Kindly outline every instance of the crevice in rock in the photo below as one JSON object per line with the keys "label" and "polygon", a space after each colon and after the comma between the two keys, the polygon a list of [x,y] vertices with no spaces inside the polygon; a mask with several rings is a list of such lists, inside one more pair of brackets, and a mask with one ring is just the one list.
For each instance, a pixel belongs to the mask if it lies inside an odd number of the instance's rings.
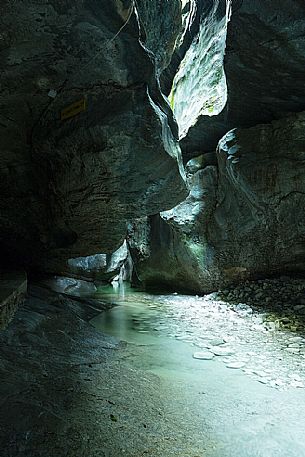
{"label": "crevice in rock", "polygon": [[182,61],[174,79],[171,93],[169,96],[170,102],[179,126],[179,135],[180,139],[186,136],[191,126],[195,124],[200,115],[214,116],[221,112],[225,105],[226,101],[226,81],[223,67],[223,63],[226,41],[226,32],[231,13],[231,0],[216,0],[210,10],[206,15],[201,18],[198,34],[194,38]]}

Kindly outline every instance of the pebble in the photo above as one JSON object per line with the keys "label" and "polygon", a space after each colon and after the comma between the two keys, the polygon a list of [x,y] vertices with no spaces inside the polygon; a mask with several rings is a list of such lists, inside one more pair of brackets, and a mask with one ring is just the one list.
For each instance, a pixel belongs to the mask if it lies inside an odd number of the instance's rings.
{"label": "pebble", "polygon": [[[165,311],[166,323],[170,320],[170,325],[166,333],[195,346],[192,351],[194,359],[205,360],[211,360],[216,356],[220,356],[221,362],[229,369],[241,369],[243,373],[264,384],[277,389],[304,387],[305,381],[305,330],[302,313],[305,312],[305,303],[300,302],[300,296],[305,293],[305,280],[292,279],[286,278],[285,282],[273,279],[254,282],[247,281],[243,284],[196,299],[194,298],[180,299],[180,296],[168,298]],[[157,319],[156,313],[155,328],[164,332],[167,327]],[[145,330],[146,324],[141,321],[140,329]],[[160,309],[164,309],[163,304]]]}
{"label": "pebble", "polygon": [[196,346],[200,347],[201,348],[209,349],[211,348],[211,344],[207,342],[206,342],[198,341],[200,342],[196,342]]}
{"label": "pebble", "polygon": [[305,340],[301,337],[290,337],[289,340],[291,342],[302,342]]}
{"label": "pebble", "polygon": [[289,384],[293,387],[302,388],[304,388],[304,383],[299,381],[293,381]]}
{"label": "pebble", "polygon": [[215,346],[219,346],[224,344],[224,340],[222,339],[211,339],[213,340],[209,341],[210,346],[214,347]]}
{"label": "pebble", "polygon": [[289,347],[285,348],[286,351],[293,354],[297,354],[299,353],[299,349],[291,347]]}
{"label": "pebble", "polygon": [[265,326],[267,330],[271,331],[275,331],[277,329],[277,325],[276,322],[271,322],[273,321],[265,323]]}
{"label": "pebble", "polygon": [[203,360],[212,360],[214,358],[214,354],[213,354],[210,352],[196,352],[193,354],[193,358]]}
{"label": "pebble", "polygon": [[245,363],[243,362],[231,362],[227,364],[226,367],[232,369],[240,369],[244,367],[245,365]]}
{"label": "pebble", "polygon": [[292,308],[296,311],[302,310],[305,306],[303,305],[296,305]]}
{"label": "pebble", "polygon": [[180,336],[176,337],[177,340],[185,342],[189,342],[193,340],[193,337],[192,336],[184,335],[182,336]]}
{"label": "pebble", "polygon": [[291,373],[287,375],[289,376],[288,377],[293,379],[295,381],[302,381],[302,379],[300,375]]}
{"label": "pebble", "polygon": [[253,370],[253,374],[255,374],[260,377],[263,378],[264,378],[268,375],[267,374],[265,371],[259,370]]}
{"label": "pebble", "polygon": [[231,349],[227,347],[220,347],[216,346],[218,347],[212,347],[210,350],[214,355],[219,356],[224,356],[233,355],[234,353],[235,352]]}
{"label": "pebble", "polygon": [[296,343],[289,343],[288,347],[291,348],[295,348],[299,349],[300,347],[299,343],[295,342]]}

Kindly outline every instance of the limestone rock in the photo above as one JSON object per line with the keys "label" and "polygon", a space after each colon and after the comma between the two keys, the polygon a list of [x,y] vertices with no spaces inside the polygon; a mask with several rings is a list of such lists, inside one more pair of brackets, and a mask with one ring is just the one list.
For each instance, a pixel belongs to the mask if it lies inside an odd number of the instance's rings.
{"label": "limestone rock", "polygon": [[201,360],[212,360],[214,358],[214,354],[213,354],[210,352],[196,352],[193,354],[193,358]]}
{"label": "limestone rock", "polygon": [[189,179],[190,193],[186,200],[173,209],[150,218],[145,228],[131,231],[130,247],[135,263],[135,270],[142,281],[147,285],[162,283],[174,289],[206,292],[250,278],[287,273],[304,272],[305,247],[304,243],[305,225],[305,112],[248,129],[237,129],[230,132],[219,143],[218,154],[218,170],[211,166],[198,170]]}
{"label": "limestone rock", "polygon": [[218,151],[219,175],[217,202],[213,218],[208,227],[208,239],[221,255],[218,266],[229,277],[254,276],[259,273],[263,275],[304,271],[305,245],[304,247],[305,222],[305,112],[264,125],[259,125],[249,129],[231,131],[220,141]]}
{"label": "limestone rock", "polygon": [[[305,49],[304,23],[305,19],[305,3],[299,0],[283,0],[276,2],[261,0],[237,0],[232,2],[232,12],[228,26],[224,59],[224,67],[227,83],[227,102],[225,107],[217,116],[202,115],[188,133],[182,142],[184,153],[190,158],[193,152],[199,150],[208,152],[215,149],[220,138],[231,129],[237,127],[247,127],[285,117],[288,113],[302,111],[305,105],[304,81]],[[212,24],[203,17],[201,23],[201,34],[207,36],[211,28],[217,29],[223,20],[224,14],[208,16],[212,20]],[[214,0],[215,7],[221,2]]]}
{"label": "limestone rock", "polygon": [[[201,9],[200,27],[197,36],[195,36],[186,53],[174,79],[170,99],[179,127],[179,137],[184,138],[200,116],[211,116],[220,112],[224,107],[226,100],[226,83],[223,66],[223,57],[226,44],[226,38],[227,26],[230,15],[230,7],[231,3],[224,0],[209,0],[206,2],[197,2],[207,5]],[[205,150],[200,143],[197,149]]]}
{"label": "limestone rock", "polygon": [[12,319],[19,305],[23,303],[27,290],[27,277],[24,271],[5,271],[7,272],[0,271],[0,330],[3,330],[9,323]]}
{"label": "limestone rock", "polygon": [[[1,53],[0,136],[0,240],[1,260],[10,259],[14,262],[57,271],[71,258],[112,252],[119,247],[125,236],[127,220],[169,209],[178,203],[186,194],[179,146],[175,137],[175,125],[168,104],[159,90],[158,75],[165,60],[170,57],[175,34],[179,31],[178,13],[180,2],[176,0],[167,3],[167,18],[158,25],[159,48],[146,49],[143,36],[139,41],[139,25],[132,1],[91,0],[79,2],[51,0],[47,3],[28,0],[17,0],[13,2],[5,1],[1,3],[0,49]],[[154,8],[154,3],[139,2],[138,20],[150,27],[145,18]],[[68,114],[62,111],[67,108],[73,113],[75,101],[82,111],[72,117],[62,119]],[[166,34],[161,33],[169,23],[173,24],[171,31]]]}
{"label": "limestone rock", "polygon": [[112,254],[96,254],[92,256],[75,258],[76,259],[69,259],[65,268],[63,268],[62,274],[69,277],[73,277],[103,281],[110,281],[119,274],[121,268],[128,259],[128,250],[125,240],[121,247]]}
{"label": "limestone rock", "polygon": [[97,290],[97,289],[94,283],[85,280],[81,280],[73,278],[58,276],[53,276],[55,277],[50,277],[41,282],[51,290],[58,293],[65,294],[77,297],[86,297],[90,298],[94,296],[94,294]]}
{"label": "limestone rock", "polygon": [[134,221],[129,228],[128,242],[134,265],[134,272],[138,279],[147,286],[163,285],[175,289],[200,292],[217,289],[217,271],[213,276],[214,266],[213,262],[214,254],[214,247],[209,245],[205,236],[206,224],[212,216],[216,202],[217,172],[216,167],[210,166],[202,170],[197,171],[189,180],[191,190],[187,199],[172,210],[144,219]]}
{"label": "limestone rock", "polygon": [[177,38],[181,34],[182,20],[181,1],[173,0],[151,2],[151,0],[137,0],[137,4],[140,20],[140,25],[142,28],[141,40],[145,41],[145,46],[151,51],[156,61],[158,70],[160,72],[169,65],[172,55],[174,51]]}

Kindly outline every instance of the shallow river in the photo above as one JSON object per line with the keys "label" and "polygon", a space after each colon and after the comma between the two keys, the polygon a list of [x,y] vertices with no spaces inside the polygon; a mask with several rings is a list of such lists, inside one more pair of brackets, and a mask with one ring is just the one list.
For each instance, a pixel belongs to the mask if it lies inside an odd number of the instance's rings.
{"label": "shallow river", "polygon": [[[174,294],[154,295],[125,288],[102,287],[98,291],[98,297],[117,306],[91,320],[94,326],[104,332],[142,348],[128,359],[132,366],[155,373],[166,383],[179,386],[179,393],[184,389],[186,402],[200,397],[194,421],[201,421],[207,432],[207,438],[217,444],[204,451],[201,456],[221,457],[305,457],[305,373],[304,369],[305,341],[302,335],[278,330],[266,323],[265,316],[254,312],[247,306],[233,306],[220,301],[212,294],[205,297],[198,297]],[[180,408],[181,420],[186,420],[188,413],[188,403],[183,404],[173,397],[173,408]]]}

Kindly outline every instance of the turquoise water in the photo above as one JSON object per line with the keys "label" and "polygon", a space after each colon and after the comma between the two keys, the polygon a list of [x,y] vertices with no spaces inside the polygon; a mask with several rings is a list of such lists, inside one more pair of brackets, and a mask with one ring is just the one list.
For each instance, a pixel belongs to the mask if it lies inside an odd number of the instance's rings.
{"label": "turquoise water", "polygon": [[[235,310],[227,310],[221,302],[218,309],[213,299],[173,294],[150,294],[130,289],[99,288],[97,295],[100,299],[115,304],[114,308],[98,316],[91,321],[95,327],[106,333],[128,342],[140,351],[131,351],[129,361],[132,366],[157,374],[165,384],[177,385],[177,400],[173,398],[173,408],[180,408],[182,421],[199,420],[207,430],[207,439],[212,438],[218,445],[206,455],[213,457],[305,457],[305,393],[303,388],[296,388],[302,384],[302,360],[294,354],[286,354],[282,349],[283,335],[270,334],[261,330],[255,317],[243,313],[238,317]],[[195,351],[209,351],[215,347],[231,348],[233,354],[226,356],[216,356],[211,360],[198,360],[192,357]],[[187,403],[192,403],[200,395],[196,419],[188,417]],[[246,363],[242,369],[228,369],[229,364],[237,360]],[[264,375],[259,372],[263,362]],[[273,341],[267,345],[268,338]],[[221,344],[220,334],[224,339]]]}

